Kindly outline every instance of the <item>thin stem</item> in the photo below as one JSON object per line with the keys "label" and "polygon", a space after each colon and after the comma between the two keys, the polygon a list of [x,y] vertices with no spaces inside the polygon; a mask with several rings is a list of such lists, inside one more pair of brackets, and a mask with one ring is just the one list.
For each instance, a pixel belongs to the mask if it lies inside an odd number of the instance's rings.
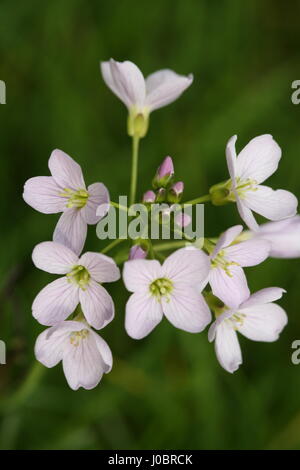
{"label": "thin stem", "polygon": [[210,194],[206,194],[208,195],[205,195],[183,203],[182,205],[194,205],[198,203],[200,203],[207,202],[211,200],[211,198]]}
{"label": "thin stem", "polygon": [[123,242],[127,240],[126,238],[122,239],[117,239],[111,242],[111,243],[101,250],[101,253],[104,254],[108,252],[116,246]]}
{"label": "thin stem", "polygon": [[136,193],[137,184],[138,164],[139,142],[139,137],[137,136],[133,136],[132,145],[132,166],[131,175],[130,196],[130,205],[131,205],[135,203]]}
{"label": "thin stem", "polygon": [[110,205],[120,210],[122,210],[128,212],[128,208],[125,206],[119,204],[112,201],[110,201]]}
{"label": "thin stem", "polygon": [[180,248],[186,246],[188,242],[186,241],[172,241],[174,242],[163,243],[155,245],[154,246],[154,250],[157,251],[167,251],[176,248]]}

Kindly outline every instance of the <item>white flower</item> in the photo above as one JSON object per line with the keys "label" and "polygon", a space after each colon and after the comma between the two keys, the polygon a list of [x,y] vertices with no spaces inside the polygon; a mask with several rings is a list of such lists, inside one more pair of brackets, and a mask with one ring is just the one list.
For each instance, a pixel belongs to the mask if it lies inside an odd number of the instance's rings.
{"label": "white flower", "polygon": [[274,190],[267,186],[261,185],[264,181],[276,171],[281,155],[281,149],[273,139],[271,135],[266,134],[257,137],[251,140],[236,157],[235,144],[238,136],[233,136],[229,141],[226,148],[226,153],[227,163],[231,179],[230,191],[232,196],[232,200],[235,200],[241,217],[251,230],[258,230],[258,225],[251,211],[254,211],[270,220],[275,221],[296,215],[298,201],[291,192],[283,190]]}
{"label": "white flower", "polygon": [[79,255],[83,248],[86,239],[87,231],[87,224],[96,224],[105,214],[96,214],[98,206],[109,208],[109,194],[107,188],[101,183],[94,183],[86,188],[81,168],[70,156],[60,150],[54,150],[51,155],[49,161],[49,168],[52,176],[44,176],[31,178],[25,183],[23,197],[26,203],[38,211],[47,214],[63,212],[55,229],[53,240],[67,246]]}
{"label": "white flower", "polygon": [[117,281],[120,277],[120,272],[113,259],[100,253],[85,252],[80,258],[68,248],[55,242],[43,242],[36,246],[32,255],[33,262],[37,268],[53,274],[64,274],[66,275],[50,283],[38,294],[33,303],[32,310],[33,316],[43,325],[52,326],[66,319],[76,308],[79,302],[87,322],[96,329],[102,328],[114,318],[114,305],[111,297],[100,283]]}
{"label": "white flower", "polygon": [[167,105],[175,100],[181,95],[184,90],[190,86],[193,80],[193,75],[185,76],[179,75],[173,71],[167,69],[158,71],[150,75],[145,79],[139,68],[133,63],[129,61],[120,62],[110,59],[110,61],[100,63],[103,78],[106,84],[119,99],[125,104],[129,111],[129,118],[128,125],[129,135],[133,135],[138,131],[140,138],[146,134],[148,126],[148,119],[150,112]]}
{"label": "white flower", "polygon": [[76,321],[64,321],[53,327],[47,329],[38,336],[35,346],[35,353],[37,360],[47,367],[52,368],[62,361],[64,373],[70,387],[75,390],[81,387],[87,389],[91,389],[97,386],[102,377],[103,373],[107,374],[111,370],[113,361],[111,351],[107,343],[84,322]]}
{"label": "white flower", "polygon": [[208,279],[214,295],[221,299],[228,307],[234,308],[241,304],[241,302],[248,298],[250,294],[246,277],[242,268],[257,265],[264,261],[269,256],[270,246],[269,241],[256,239],[235,243],[234,242],[243,229],[242,225],[238,225],[232,227],[224,232],[219,239],[210,257],[211,263],[211,267]]}
{"label": "white flower", "polygon": [[242,363],[242,356],[237,334],[239,332],[246,337],[254,341],[272,342],[277,340],[281,332],[287,323],[287,316],[284,310],[278,305],[272,302],[280,298],[285,291],[280,288],[273,287],[260,290],[252,295],[236,309],[230,310],[225,308],[212,325],[209,330],[208,337],[210,342],[215,341],[215,350],[219,362],[224,369],[231,373],[237,370]]}
{"label": "white flower", "polygon": [[267,223],[259,226],[258,232],[250,232],[250,237],[254,237],[257,239],[264,239],[270,241],[271,247],[270,256],[277,258],[300,258],[300,216],[299,215],[280,221]]}
{"label": "white flower", "polygon": [[209,267],[208,257],[200,250],[188,248],[178,250],[168,257],[162,265],[156,260],[135,260],[126,262],[124,267],[123,276],[126,288],[133,293],[127,302],[125,326],[127,332],[132,338],[140,339],[148,335],[162,319],[164,314],[171,323],[177,328],[194,333],[202,331],[211,320],[211,315],[198,287],[208,275]]}

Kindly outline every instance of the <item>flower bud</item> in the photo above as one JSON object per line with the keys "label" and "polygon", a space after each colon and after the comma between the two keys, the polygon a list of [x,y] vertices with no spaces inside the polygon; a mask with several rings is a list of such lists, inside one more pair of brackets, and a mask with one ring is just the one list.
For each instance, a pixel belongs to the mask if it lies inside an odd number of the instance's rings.
{"label": "flower bud", "polygon": [[160,203],[165,201],[166,197],[166,190],[164,188],[160,188],[158,192],[157,193],[155,202]]}
{"label": "flower bud", "polygon": [[168,202],[174,203],[178,203],[181,199],[184,188],[184,183],[180,181],[172,185],[172,186],[168,192],[167,198]]}
{"label": "flower bud", "polygon": [[172,181],[174,174],[174,168],[172,158],[169,156],[167,156],[159,167],[153,180],[153,186],[155,189],[162,188],[166,188]]}
{"label": "flower bud", "polygon": [[156,198],[156,194],[152,190],[148,190],[148,191],[144,193],[143,198],[143,202],[150,203],[154,203]]}
{"label": "flower bud", "polygon": [[131,247],[129,255],[129,260],[141,259],[145,259],[147,255],[147,252],[139,245],[135,245]]}

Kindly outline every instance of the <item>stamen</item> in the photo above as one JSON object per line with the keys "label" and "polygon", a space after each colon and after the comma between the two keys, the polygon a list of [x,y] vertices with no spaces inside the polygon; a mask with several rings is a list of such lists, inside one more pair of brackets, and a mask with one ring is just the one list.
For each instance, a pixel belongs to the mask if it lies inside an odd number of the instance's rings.
{"label": "stamen", "polygon": [[78,347],[81,341],[85,339],[86,339],[89,334],[89,331],[86,329],[82,329],[84,330],[72,332],[69,338],[70,338],[70,342],[73,346]]}
{"label": "stamen", "polygon": [[85,207],[88,201],[89,195],[89,193],[84,189],[82,189],[75,191],[71,189],[65,187],[64,192],[60,193],[60,196],[66,198],[67,202],[66,206],[67,208],[71,208],[75,207],[79,209]]}
{"label": "stamen", "polygon": [[68,279],[69,282],[72,282],[77,284],[82,290],[86,290],[86,288],[88,284],[90,279],[90,275],[88,271],[84,266],[80,265],[75,265],[77,266],[74,266],[71,272],[66,275]]}
{"label": "stamen", "polygon": [[171,293],[173,289],[173,285],[172,281],[166,278],[159,278],[152,282],[149,287],[150,293],[156,297],[159,302],[163,296],[164,297],[165,297],[168,303],[170,300],[170,293]]}

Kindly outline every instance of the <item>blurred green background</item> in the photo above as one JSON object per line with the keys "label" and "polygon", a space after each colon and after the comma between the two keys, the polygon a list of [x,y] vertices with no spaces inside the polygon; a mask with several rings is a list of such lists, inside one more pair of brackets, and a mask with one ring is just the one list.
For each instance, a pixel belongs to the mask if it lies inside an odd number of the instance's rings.
{"label": "blurred green background", "polygon": [[[0,4],[0,78],[7,84],[7,105],[0,105],[1,134],[0,139],[1,218],[0,337],[7,343],[7,364],[0,366],[0,415],[0,447],[4,449],[205,449],[300,448],[300,368],[291,363],[291,342],[300,337],[299,294],[300,260],[271,260],[247,271],[251,290],[276,285],[283,287],[289,292],[280,302],[288,312],[290,322],[276,344],[256,343],[241,338],[245,364],[233,375],[227,374],[218,364],[206,333],[194,335],[177,330],[165,321],[146,339],[134,342],[124,331],[124,306],[128,295],[120,282],[108,287],[116,302],[116,319],[101,333],[112,349],[115,361],[113,371],[92,391],[73,391],[68,388],[60,365],[53,369],[32,369],[35,337],[44,329],[31,317],[31,303],[40,289],[55,277],[36,270],[31,263],[31,252],[35,244],[50,239],[58,216],[47,216],[34,211],[22,201],[22,186],[29,177],[48,174],[47,162],[52,149],[59,148],[70,154],[82,165],[87,183],[102,181],[108,186],[113,201],[129,190],[130,141],[126,134],[126,110],[122,103],[107,89],[99,73],[99,61],[112,58],[136,62],[146,75],[161,68],[169,67],[180,73],[194,72],[194,84],[177,102],[152,114],[150,129],[140,148],[139,195],[148,188],[156,168],[167,153],[174,158],[177,178],[185,182],[187,200],[205,193],[211,185],[227,178],[224,150],[227,139],[237,132],[239,150],[255,135],[271,132],[284,150],[279,172],[270,179],[272,186],[291,190],[299,197],[300,144],[299,129],[300,106],[291,104],[291,82],[299,77],[299,2],[286,3],[272,0],[214,2],[197,0],[113,1],[54,0],[42,2],[35,0],[20,1],[2,0]],[[234,204],[223,208],[207,207],[205,217],[207,235],[215,235],[239,221]],[[89,250],[101,250],[105,244],[96,238],[95,230],[91,227],[87,244]]]}

